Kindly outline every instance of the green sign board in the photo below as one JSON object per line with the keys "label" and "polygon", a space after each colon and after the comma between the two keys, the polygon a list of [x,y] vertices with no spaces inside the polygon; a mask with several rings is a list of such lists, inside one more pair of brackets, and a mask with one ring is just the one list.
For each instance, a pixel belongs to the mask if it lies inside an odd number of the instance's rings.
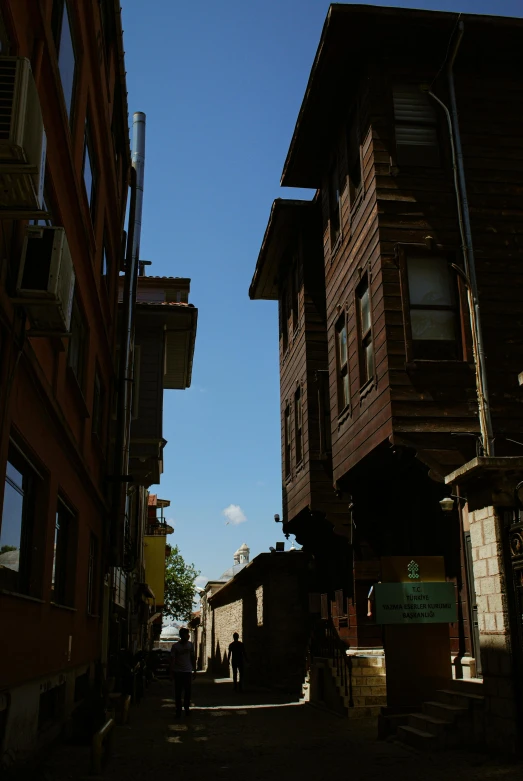
{"label": "green sign board", "polygon": [[418,582],[384,583],[376,584],[374,588],[376,620],[378,624],[393,624],[452,623],[457,620],[457,614],[454,585],[447,582]]}

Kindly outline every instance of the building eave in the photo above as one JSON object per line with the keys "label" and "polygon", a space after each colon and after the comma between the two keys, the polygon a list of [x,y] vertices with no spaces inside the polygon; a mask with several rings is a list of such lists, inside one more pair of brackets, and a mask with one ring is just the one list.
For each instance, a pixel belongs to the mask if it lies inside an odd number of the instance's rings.
{"label": "building eave", "polygon": [[[321,186],[321,176],[329,162],[326,156],[330,153],[331,143],[338,124],[350,108],[350,79],[357,83],[358,73],[366,62],[380,62],[384,43],[396,40],[395,29],[401,34],[415,22],[430,31],[431,39],[439,33],[442,63],[458,17],[458,13],[363,5],[332,4],[328,11],[282,172],[281,185],[291,187],[317,188]],[[480,29],[488,35],[501,28],[512,33],[523,26],[523,18],[461,14],[465,27],[464,49],[468,45],[467,31]],[[344,84],[344,99],[340,101],[339,86],[341,79]],[[417,36],[421,44],[423,37]]]}
{"label": "building eave", "polygon": [[315,200],[304,200],[276,199],[272,205],[270,215],[258,257],[254,274],[249,289],[249,297],[253,300],[278,300],[279,295],[278,286],[278,280],[280,265],[287,248],[293,239],[299,226],[301,219],[320,207]]}

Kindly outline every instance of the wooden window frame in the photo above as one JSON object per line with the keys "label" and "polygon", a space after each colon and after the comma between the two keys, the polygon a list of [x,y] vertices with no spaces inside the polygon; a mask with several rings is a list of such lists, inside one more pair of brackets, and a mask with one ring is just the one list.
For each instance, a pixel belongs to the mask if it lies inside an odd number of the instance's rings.
{"label": "wooden window frame", "polygon": [[[434,361],[439,362],[471,362],[473,358],[469,323],[467,319],[468,304],[466,287],[460,276],[450,268],[451,263],[459,265],[456,251],[439,245],[429,249],[426,244],[399,244],[396,249],[399,263],[406,355],[407,363]],[[455,323],[456,339],[455,357],[422,357],[417,353],[412,336],[412,329],[410,312],[412,308],[423,309],[429,309],[433,307],[416,305],[411,306],[410,301],[408,270],[407,264],[409,256],[423,256],[437,258],[446,258],[449,265],[449,274],[451,279],[454,273],[454,280],[452,286],[455,302],[453,307],[434,307],[436,309],[455,312]]]}
{"label": "wooden window frame", "polygon": [[[338,415],[342,415],[350,408],[351,402],[350,383],[349,360],[349,338],[347,313],[345,309],[336,322],[335,327],[335,342],[336,364]],[[342,361],[341,348],[341,341],[340,334],[345,330],[346,348],[345,361]],[[344,387],[345,377],[347,385],[347,399],[345,398]]]}
{"label": "wooden window frame", "polygon": [[294,396],[294,406],[295,440],[295,458],[297,466],[302,463],[304,455],[303,452],[303,398],[301,385],[299,385],[296,390]]}
{"label": "wooden window frame", "polygon": [[334,253],[340,243],[342,236],[341,202],[342,190],[340,179],[339,160],[337,155],[330,168],[328,178],[328,200],[329,222],[329,232],[331,253]]}
{"label": "wooden window frame", "polygon": [[[349,201],[351,215],[355,212],[363,200],[365,191],[364,180],[362,145],[359,106],[356,106],[351,113],[347,127],[346,137],[347,159],[348,182],[349,188]],[[355,184],[355,179],[353,175],[356,166],[358,166],[359,174],[359,183]]]}
{"label": "wooden window frame", "polygon": [[[362,276],[355,290],[355,302],[356,324],[358,343],[358,361],[360,377],[360,393],[374,383],[376,375],[376,366],[375,345],[373,323],[373,316],[372,299],[370,274],[366,271]],[[369,309],[369,326],[364,331],[362,320],[362,307],[361,303],[365,289],[368,293]],[[368,373],[367,360],[367,347],[372,346],[372,371]]]}
{"label": "wooden window frame", "polygon": [[287,402],[284,408],[284,476],[286,480],[290,479],[292,472],[292,453],[291,430],[291,405]]}
{"label": "wooden window frame", "polygon": [[298,255],[294,255],[292,259],[290,273],[291,278],[290,282],[291,296],[292,332],[294,337],[299,328],[300,309],[299,304],[301,286],[300,283],[300,267]]}
{"label": "wooden window frame", "polygon": [[280,316],[281,326],[282,348],[282,357],[286,354],[289,346],[289,340],[288,321],[289,317],[288,308],[288,295],[287,286],[285,285],[282,289],[280,301]]}

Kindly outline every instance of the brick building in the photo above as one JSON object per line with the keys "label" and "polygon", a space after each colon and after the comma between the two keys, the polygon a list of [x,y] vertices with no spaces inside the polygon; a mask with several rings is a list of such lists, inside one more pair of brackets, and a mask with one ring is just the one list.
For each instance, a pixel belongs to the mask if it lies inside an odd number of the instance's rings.
{"label": "brick building", "polygon": [[2,561],[0,567],[0,745],[3,759],[11,760],[55,737],[87,691],[101,653],[103,577],[110,495],[105,476],[112,471],[110,441],[111,398],[114,385],[114,346],[116,337],[118,284],[130,162],[122,32],[119,5],[110,1],[77,3],[49,0],[38,3],[5,0],[0,4],[1,76],[3,94],[11,92],[12,102],[5,105],[0,157],[2,255],[0,262],[0,471],[5,477],[0,486]]}

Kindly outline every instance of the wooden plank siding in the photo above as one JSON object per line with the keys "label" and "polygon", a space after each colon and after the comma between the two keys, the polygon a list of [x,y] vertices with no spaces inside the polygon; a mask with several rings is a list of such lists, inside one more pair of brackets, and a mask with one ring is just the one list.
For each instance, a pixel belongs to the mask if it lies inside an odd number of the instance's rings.
{"label": "wooden plank siding", "polygon": [[[351,469],[355,464],[391,433],[392,416],[388,383],[388,363],[386,349],[381,268],[373,134],[369,123],[370,115],[369,95],[365,94],[361,102],[360,112],[362,147],[362,178],[364,191],[362,201],[351,210],[347,183],[343,188],[341,195],[341,243],[335,248],[331,248],[328,208],[328,182],[325,178],[322,190],[324,206],[323,211],[330,398],[332,425],[332,445],[334,480],[338,479]],[[359,348],[357,336],[355,302],[355,291],[364,273],[368,275],[371,300],[375,354],[375,381],[361,393]],[[348,346],[348,366],[350,390],[350,411],[338,415],[338,383],[335,336],[336,323],[344,310],[347,314]],[[342,180],[346,182],[346,171],[341,170]]]}
{"label": "wooden plank siding", "polygon": [[[327,311],[328,352],[334,481],[342,478],[382,441],[397,434],[410,434],[421,447],[424,431],[440,434],[439,449],[455,449],[457,462],[463,459],[456,440],[449,441],[451,433],[478,432],[477,400],[469,336],[464,344],[462,366],[407,361],[404,312],[407,305],[402,296],[398,251],[399,245],[424,244],[430,235],[433,246],[455,251],[458,260],[461,246],[448,137],[444,118],[439,116],[440,168],[394,169],[395,145],[390,74],[373,76],[360,99],[363,199],[351,210],[345,159],[338,141],[332,145],[340,160],[340,238],[332,248],[329,215],[329,181],[326,167],[322,188],[323,238]],[[523,116],[518,109],[523,88],[498,78],[479,80],[457,72],[456,83],[486,352],[494,428],[503,449],[503,437],[523,431],[523,407],[517,385],[517,375],[523,349],[523,185]],[[374,384],[361,393],[360,362],[356,316],[356,289],[363,275],[368,274],[371,299],[375,366]],[[339,416],[335,334],[336,322],[344,310],[347,315],[351,411]],[[466,335],[470,333],[468,309],[463,298],[461,316]],[[512,454],[509,445],[502,453]],[[443,100],[449,97],[440,90]]]}
{"label": "wooden plank siding", "polygon": [[[523,276],[520,269],[523,256],[523,188],[520,183],[523,170],[523,117],[515,108],[523,91],[504,86],[504,80],[474,78],[458,72],[456,78],[457,95],[483,326],[493,424],[499,439],[509,431],[513,436],[521,431],[523,410],[517,387],[517,371],[523,344]],[[380,247],[383,259],[388,261],[387,281],[383,295],[386,327],[391,330],[387,343],[389,366],[395,373],[391,376],[393,424],[394,432],[421,434],[425,431],[445,433],[477,431],[477,404],[473,372],[469,371],[466,383],[451,373],[446,374],[446,394],[436,393],[433,374],[413,379],[407,366],[398,326],[403,310],[395,245],[401,242],[422,244],[429,234],[437,244],[459,250],[461,241],[458,229],[456,203],[446,139],[441,135],[443,165],[439,170],[399,171],[398,176],[390,176],[390,160],[394,143],[393,127],[384,112],[373,119]],[[386,106],[391,99],[382,81],[382,90],[377,95],[376,104]],[[463,387],[463,394],[451,394],[456,378]]]}
{"label": "wooden plank siding", "polygon": [[[290,522],[305,510],[322,513],[335,523],[346,510],[334,493],[330,455],[321,452],[320,429],[319,386],[317,380],[317,372],[327,372],[327,340],[325,314],[325,289],[322,254],[319,234],[315,233],[316,225],[310,225],[303,221],[296,239],[296,247],[299,266],[298,325],[293,334],[289,334],[288,349],[283,354],[283,336],[280,332],[280,373],[283,515],[285,522]],[[297,464],[295,410],[294,401],[297,388],[301,387],[302,421],[302,460]],[[286,475],[285,447],[285,412],[289,404],[291,412],[291,443],[290,475]],[[282,294],[286,286],[282,283],[280,290],[280,325],[282,316]]]}

